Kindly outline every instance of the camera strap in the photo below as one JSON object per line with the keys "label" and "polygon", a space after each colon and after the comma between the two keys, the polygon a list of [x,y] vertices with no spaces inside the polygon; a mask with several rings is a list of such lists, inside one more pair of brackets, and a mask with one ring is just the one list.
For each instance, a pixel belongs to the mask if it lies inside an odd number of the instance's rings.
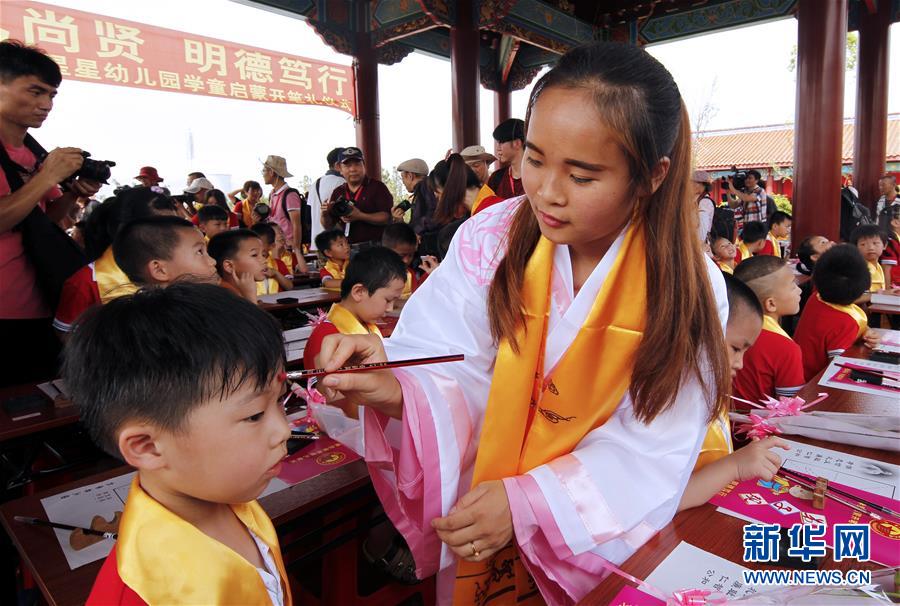
{"label": "camera strap", "polygon": [[35,167],[30,170],[23,167],[12,160],[8,154],[4,145],[0,145],[0,164],[5,174],[9,188],[11,193],[24,186],[25,182],[22,176],[34,174],[47,154],[46,150],[29,134],[25,134],[24,145],[33,153],[36,159]]}

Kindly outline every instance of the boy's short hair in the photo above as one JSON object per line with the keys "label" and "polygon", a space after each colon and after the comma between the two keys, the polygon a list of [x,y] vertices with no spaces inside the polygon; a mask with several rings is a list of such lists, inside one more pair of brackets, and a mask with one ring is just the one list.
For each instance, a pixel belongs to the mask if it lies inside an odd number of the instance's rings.
{"label": "boy's short hair", "polygon": [[342,229],[331,229],[320,232],[315,239],[315,243],[317,250],[323,253],[331,248],[331,245],[338,239],[346,236]]}
{"label": "boy's short hair", "polygon": [[58,64],[41,49],[33,46],[28,46],[17,40],[6,40],[0,43],[0,82],[8,83],[17,78],[28,76],[35,76],[47,85],[58,88],[62,80],[62,75]]}
{"label": "boy's short hair", "polygon": [[216,220],[221,221],[228,221],[228,212],[223,208],[217,205],[204,205],[197,213],[199,223],[203,223]]}
{"label": "boy's short hair", "polygon": [[840,305],[849,305],[856,301],[871,286],[871,279],[867,263],[857,247],[849,244],[840,244],[833,247],[821,255],[816,263],[812,276],[813,283],[822,299],[827,302]]}
{"label": "boy's short hair", "polygon": [[387,248],[380,246],[375,246],[359,252],[353,258],[347,266],[345,276],[341,284],[341,296],[343,300],[349,296],[354,285],[362,284],[370,295],[380,288],[387,287],[393,279],[399,279],[405,282],[407,278],[407,267],[398,254]]}
{"label": "boy's short hair", "polygon": [[746,171],[747,176],[748,175],[752,175],[757,179],[755,180],[759,181],[762,179],[762,175],[759,171],[755,169],[753,169]]}
{"label": "boy's short hair", "polygon": [[239,250],[242,242],[249,239],[259,240],[259,236],[249,229],[236,229],[222,232],[212,237],[207,246],[207,252],[216,262],[216,267],[221,276],[223,269],[223,262],[229,259],[233,259]]}
{"label": "boy's short hair", "polygon": [[121,227],[112,245],[115,262],[134,283],[143,284],[150,282],[145,272],[149,262],[155,259],[170,260],[179,240],[179,230],[184,229],[196,230],[196,226],[181,217],[163,215],[143,218],[131,222]]}
{"label": "boy's short hair", "polygon": [[383,231],[381,243],[383,247],[392,248],[401,244],[405,244],[417,246],[418,240],[414,229],[406,223],[399,222],[388,225]]}
{"label": "boy's short hair", "polygon": [[775,225],[779,225],[787,221],[792,221],[792,215],[786,212],[780,210],[776,210],[769,219],[769,224],[770,228]]}
{"label": "boy's short hair", "polygon": [[749,244],[757,242],[766,238],[768,233],[768,230],[763,222],[756,221],[752,221],[744,224],[743,230],[741,232],[741,238],[744,243]]}
{"label": "boy's short hair", "polygon": [[850,238],[850,244],[857,245],[859,240],[868,238],[877,237],[881,239],[883,245],[887,246],[888,242],[888,236],[877,224],[866,224],[857,226],[851,233]]}
{"label": "boy's short hair", "polygon": [[763,309],[757,296],[752,289],[739,279],[726,273],[722,273],[725,281],[729,312],[728,323],[737,317],[737,314],[743,314],[750,313],[762,319],[763,313]]}
{"label": "boy's short hair", "polygon": [[274,227],[267,223],[256,223],[249,229],[254,233],[262,240],[266,240],[267,245],[271,245],[276,240],[276,233]]}
{"label": "boy's short hair", "polygon": [[81,409],[81,418],[95,442],[111,455],[120,457],[116,435],[122,424],[131,420],[140,420],[173,432],[183,430],[191,411],[210,400],[226,398],[248,382],[256,389],[264,390],[285,366],[281,327],[273,317],[253,304],[216,285],[180,283],[166,288],[150,288],[91,309],[80,318],[67,344],[62,374],[75,404]]}
{"label": "boy's short hair", "polygon": [[758,255],[743,261],[734,268],[734,277],[740,280],[750,287],[756,294],[758,298],[763,299],[771,295],[773,284],[762,279],[772,275],[787,265],[787,260],[771,255]]}

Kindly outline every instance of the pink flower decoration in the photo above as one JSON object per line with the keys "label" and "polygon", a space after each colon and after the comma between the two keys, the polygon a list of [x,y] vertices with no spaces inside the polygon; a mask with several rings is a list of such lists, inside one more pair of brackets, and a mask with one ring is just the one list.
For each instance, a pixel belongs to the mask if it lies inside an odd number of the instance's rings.
{"label": "pink flower decoration", "polygon": [[709,606],[721,604],[725,604],[727,601],[724,596],[718,595],[714,595],[711,591],[699,589],[677,590],[672,595],[672,599],[669,603],[678,606]]}
{"label": "pink flower decoration", "polygon": [[314,329],[320,325],[328,320],[326,311],[322,309],[317,309],[315,314],[303,311],[304,315],[308,318],[310,326]]}
{"label": "pink flower decoration", "polygon": [[802,398],[796,396],[792,397],[781,396],[777,400],[768,395],[760,404],[732,396],[732,398],[758,409],[768,411],[766,415],[749,414],[749,423],[743,423],[735,430],[735,434],[743,433],[751,439],[761,439],[768,436],[781,433],[780,429],[768,421],[778,417],[800,416],[808,409],[828,397],[828,393],[819,393],[817,398],[808,403]]}
{"label": "pink flower decoration", "polygon": [[735,430],[735,434],[745,434],[749,438],[755,440],[764,438],[768,436],[782,433],[780,429],[768,422],[767,418],[756,414],[749,414],[750,421],[739,425]]}

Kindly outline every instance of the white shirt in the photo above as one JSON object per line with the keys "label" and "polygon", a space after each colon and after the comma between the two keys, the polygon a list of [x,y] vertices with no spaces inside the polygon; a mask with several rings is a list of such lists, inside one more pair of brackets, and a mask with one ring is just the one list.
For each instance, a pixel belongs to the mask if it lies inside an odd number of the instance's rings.
{"label": "white shirt", "polygon": [[[333,191],[339,186],[345,183],[343,176],[327,173],[318,180],[318,192],[315,181],[311,186],[307,194],[307,200],[310,206],[311,212],[311,234],[310,251],[316,250],[315,241],[316,236],[324,230],[321,223],[321,212],[322,200],[329,200]],[[349,235],[349,223],[345,225],[345,235]]]}
{"label": "white shirt", "polygon": [[275,563],[274,558],[268,545],[248,529],[264,561],[265,568],[256,568],[263,582],[273,606],[284,606],[284,594],[279,572]]}

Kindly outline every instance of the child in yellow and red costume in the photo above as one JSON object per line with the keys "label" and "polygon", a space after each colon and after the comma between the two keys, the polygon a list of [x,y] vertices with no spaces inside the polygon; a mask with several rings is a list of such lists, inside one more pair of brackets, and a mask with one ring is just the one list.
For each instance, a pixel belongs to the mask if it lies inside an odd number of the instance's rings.
{"label": "child in yellow and red costume", "polygon": [[94,605],[181,604],[291,604],[291,594],[274,526],[256,500],[280,469],[290,431],[282,406],[284,361],[281,329],[274,319],[254,305],[214,285],[185,283],[126,296],[88,312],[73,332],[63,374],[95,442],[137,469],[119,525],[117,543],[102,567],[86,604]]}
{"label": "child in yellow and red costume", "polygon": [[[730,482],[759,478],[770,482],[781,464],[781,458],[768,450],[774,447],[788,449],[788,444],[779,438],[771,436],[753,442],[735,451],[731,439],[731,425],[726,412],[710,423],[696,463],[678,507],[679,511],[704,504]],[[734,276],[726,275],[725,280],[729,306],[729,315],[725,333],[725,337],[732,378],[742,369],[746,352],[752,347],[763,329],[763,309],[753,290]]]}
{"label": "child in yellow and red costume", "polygon": [[381,334],[375,323],[393,309],[394,303],[401,298],[407,275],[406,266],[398,255],[387,248],[373,247],[357,254],[349,264],[341,286],[341,302],[333,304],[325,319],[317,323],[307,342],[304,352],[304,368],[315,368],[315,357],[320,351],[323,339],[330,334]]}
{"label": "child in yellow and red costume", "polygon": [[874,346],[879,340],[878,334],[868,329],[866,313],[854,303],[870,288],[871,280],[866,261],[854,245],[835,245],[820,256],[817,262],[812,278],[816,292],[807,300],[793,338],[800,347],[803,358],[804,380],[808,381],[828,365],[831,358],[840,355],[860,338],[869,346]]}
{"label": "child in yellow and red costume", "polygon": [[317,249],[320,253],[323,264],[320,274],[323,287],[330,290],[341,290],[341,281],[343,280],[350,257],[350,244],[342,230],[333,229],[321,232],[316,237],[315,242]]}

